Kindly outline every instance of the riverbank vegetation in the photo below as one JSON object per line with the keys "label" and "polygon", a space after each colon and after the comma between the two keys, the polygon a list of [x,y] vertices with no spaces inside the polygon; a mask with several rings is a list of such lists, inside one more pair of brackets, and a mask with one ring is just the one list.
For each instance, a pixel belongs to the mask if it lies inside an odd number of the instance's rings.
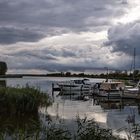
{"label": "riverbank vegetation", "polygon": [[[70,132],[64,124],[54,124],[54,122],[47,122],[49,123],[45,126],[44,124],[40,125],[38,125],[39,123],[30,120],[30,124],[32,124],[32,127],[21,129],[19,125],[19,129],[13,129],[16,131],[10,130],[6,130],[4,131],[0,133],[0,140],[5,140],[10,136],[11,139],[14,140],[125,140],[113,135],[112,130],[99,127],[99,125],[93,120],[87,120],[86,118],[82,119],[78,118],[76,121],[77,126],[74,134]],[[5,133],[5,131],[9,132],[7,133]]]}
{"label": "riverbank vegetation", "polygon": [[[10,138],[12,140],[122,140],[122,139],[113,135],[112,130],[104,128],[102,128],[93,120],[89,120],[85,117],[84,119],[80,119],[78,116],[76,120],[76,125],[74,133],[69,130],[65,123],[61,123],[60,119],[60,123],[56,123],[47,113],[47,107],[52,103],[50,98],[47,94],[47,93],[42,92],[38,89],[31,87],[27,86],[25,87],[0,87],[0,140],[6,140]],[[40,108],[45,108],[46,110],[44,114],[40,112],[39,111]]]}
{"label": "riverbank vegetation", "polygon": [[0,140],[6,140],[7,136],[12,136],[13,139],[17,139],[18,140],[19,136],[18,135],[22,133],[26,133],[24,135],[28,136],[30,133],[30,135],[34,135],[34,133],[36,130],[40,130],[41,123],[40,123],[38,111],[40,107],[45,107],[47,108],[50,104],[51,106],[51,101],[49,97],[46,93],[41,92],[40,90],[36,88],[30,87],[28,85],[25,87],[0,87]]}
{"label": "riverbank vegetation", "polygon": [[38,89],[37,88],[29,87],[28,85],[25,87],[1,87],[0,90],[0,113],[4,114],[5,113],[9,113],[9,112],[13,114],[23,114],[21,115],[28,113],[33,113],[38,111],[39,107],[43,106],[47,106],[51,104],[51,102],[48,95],[47,94],[42,92]]}

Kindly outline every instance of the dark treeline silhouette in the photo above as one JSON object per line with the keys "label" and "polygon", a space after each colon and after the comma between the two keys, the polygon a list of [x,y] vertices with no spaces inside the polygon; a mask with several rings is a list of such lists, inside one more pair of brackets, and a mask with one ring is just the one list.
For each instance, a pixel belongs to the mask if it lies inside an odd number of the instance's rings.
{"label": "dark treeline silhouette", "polygon": [[7,69],[7,65],[6,62],[2,62],[1,60],[0,65],[0,75],[5,75],[6,74],[8,67]]}
{"label": "dark treeline silhouette", "polygon": [[81,77],[96,78],[103,78],[107,79],[105,78],[114,79],[127,79],[125,80],[130,79],[140,79],[140,72],[139,70],[135,70],[135,71],[130,73],[129,71],[129,73],[126,71],[116,71],[107,73],[95,74],[77,73],[79,74],[75,73],[67,72],[53,73],[47,74],[47,76],[60,77]]}

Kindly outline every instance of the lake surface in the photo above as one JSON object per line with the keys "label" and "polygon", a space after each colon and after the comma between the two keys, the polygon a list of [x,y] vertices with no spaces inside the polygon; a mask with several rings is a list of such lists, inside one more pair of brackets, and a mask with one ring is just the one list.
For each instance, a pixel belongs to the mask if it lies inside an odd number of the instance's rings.
{"label": "lake surface", "polygon": [[[71,131],[74,131],[75,122],[76,116],[80,116],[78,117],[83,118],[86,116],[90,119],[95,119],[96,123],[97,122],[103,127],[111,128],[113,130],[114,134],[118,134],[122,136],[126,136],[126,132],[125,128],[129,128],[130,126],[126,120],[127,120],[128,116],[130,116],[134,115],[135,117],[135,122],[138,123],[140,122],[140,103],[134,100],[122,100],[120,99],[108,102],[103,102],[104,98],[95,98],[91,97],[88,101],[81,100],[75,96],[70,95],[64,96],[58,96],[59,92],[55,92],[53,97],[52,94],[52,83],[56,83],[60,81],[70,80],[71,79],[76,79],[74,78],[68,78],[48,77],[25,77],[23,78],[7,78],[6,81],[6,86],[26,86],[26,84],[37,87],[51,96],[53,100],[53,102],[52,106],[48,107],[47,112],[42,109],[41,108],[40,113],[44,114],[48,113],[55,122],[59,121],[60,119],[64,122],[65,122],[68,127]],[[105,79],[89,79],[92,81],[102,81]],[[1,80],[6,80],[4,79],[0,79]]]}

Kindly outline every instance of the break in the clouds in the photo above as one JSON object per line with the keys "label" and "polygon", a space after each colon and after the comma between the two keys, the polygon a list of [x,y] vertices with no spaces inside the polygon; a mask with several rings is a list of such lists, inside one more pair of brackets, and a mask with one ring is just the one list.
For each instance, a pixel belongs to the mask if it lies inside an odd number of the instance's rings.
{"label": "break in the clouds", "polygon": [[[120,69],[129,66],[131,60],[129,51],[131,47],[135,47],[138,49],[139,33],[138,34],[139,26],[139,19],[140,17],[138,12],[140,8],[139,5],[140,4],[139,0],[86,0],[48,0],[10,0],[0,0],[0,42],[1,60],[8,62],[9,72],[30,72],[64,71],[81,71],[90,70],[93,68],[100,68],[109,67],[113,69]],[[140,54],[139,50],[138,55]]]}

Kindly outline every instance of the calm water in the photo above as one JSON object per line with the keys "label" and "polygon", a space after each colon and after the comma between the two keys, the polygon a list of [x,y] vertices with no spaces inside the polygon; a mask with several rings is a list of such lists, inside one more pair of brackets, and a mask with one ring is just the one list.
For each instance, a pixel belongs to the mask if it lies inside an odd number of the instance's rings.
{"label": "calm water", "polygon": [[[76,116],[80,116],[80,118],[84,118],[86,116],[91,119],[95,118],[96,123],[97,121],[101,126],[111,128],[115,134],[118,134],[124,136],[126,135],[126,132],[122,129],[121,128],[129,127],[129,125],[126,120],[128,117],[128,115],[135,115],[135,121],[139,123],[140,121],[140,103],[137,102],[133,100],[121,100],[119,99],[114,101],[108,102],[103,102],[104,98],[95,98],[97,99],[90,98],[90,99],[86,101],[80,100],[75,96],[58,96],[58,92],[54,92],[54,97],[52,97],[52,91],[51,87],[52,83],[56,83],[59,81],[63,81],[68,80],[73,78],[54,78],[56,77],[51,78],[46,77],[44,78],[40,77],[34,78],[36,77],[27,77],[20,79],[15,79],[9,78],[11,79],[6,79],[6,85],[9,86],[24,86],[28,84],[32,86],[38,87],[43,91],[47,92],[53,99],[53,104],[47,110],[47,112],[42,109],[42,110],[39,111],[43,114],[48,113],[54,121],[60,120],[60,119],[66,123],[71,131],[74,131],[75,120]],[[104,79],[90,79],[93,81],[101,81]],[[121,129],[122,131],[117,131]]]}

